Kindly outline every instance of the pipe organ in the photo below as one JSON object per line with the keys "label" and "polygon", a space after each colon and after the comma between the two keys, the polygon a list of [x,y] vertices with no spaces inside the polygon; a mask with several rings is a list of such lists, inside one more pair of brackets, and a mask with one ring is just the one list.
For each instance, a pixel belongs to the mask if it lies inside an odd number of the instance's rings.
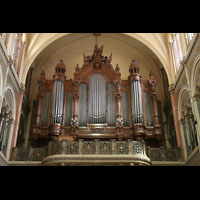
{"label": "pipe organ", "polygon": [[39,146],[44,145],[49,141],[60,141],[64,140],[75,141],[78,139],[87,139],[91,140],[98,139],[108,140],[112,139],[121,140],[130,139],[145,142],[148,146],[155,147],[165,146],[165,138],[161,130],[161,126],[162,122],[159,117],[158,102],[156,90],[156,81],[153,71],[149,75],[149,80],[143,80],[139,72],[139,67],[134,59],[130,65],[129,70],[130,74],[126,81],[121,79],[120,67],[117,64],[115,68],[111,65],[112,59],[112,54],[108,57],[102,55],[103,50],[103,46],[99,48],[96,44],[92,56],[87,56],[83,53],[83,64],[81,69],[78,64],[75,68],[73,80],[67,80],[65,75],[66,69],[62,59],[57,65],[55,69],[55,73],[52,80],[47,80],[43,70],[38,80],[38,96],[36,109],[33,113],[33,119],[36,119],[32,128],[32,137],[31,141],[33,146]]}

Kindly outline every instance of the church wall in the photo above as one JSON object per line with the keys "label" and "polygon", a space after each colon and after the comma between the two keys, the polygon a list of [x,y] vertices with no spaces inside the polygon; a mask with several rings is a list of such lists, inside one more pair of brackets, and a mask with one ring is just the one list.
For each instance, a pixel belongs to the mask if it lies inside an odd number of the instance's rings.
{"label": "church wall", "polygon": [[[187,108],[191,108],[193,115],[194,119],[194,123],[196,123],[194,126],[196,130],[197,134],[198,146],[199,149],[199,138],[200,134],[199,130],[200,130],[199,124],[200,126],[200,121],[198,113],[198,107],[197,103],[198,95],[196,92],[196,88],[198,84],[199,78],[199,74],[198,67],[199,69],[200,49],[200,45],[199,36],[197,33],[188,47],[187,45],[187,52],[185,49],[184,54],[184,58],[182,62],[179,70],[177,73],[175,81],[173,86],[175,91],[177,104],[178,104],[178,117],[179,123],[181,130],[181,135],[182,141],[184,145],[183,148],[186,158],[191,159],[192,152],[191,152],[187,155],[187,143],[186,139],[184,135],[184,129],[185,123],[183,119],[184,118],[183,113],[186,113]],[[195,151],[195,149],[192,150]],[[186,44],[185,47],[186,49]]]}
{"label": "church wall", "polygon": [[[4,159],[9,159],[10,150],[11,146],[12,136],[15,119],[16,111],[17,98],[18,96],[20,86],[18,77],[17,76],[16,72],[12,63],[10,62],[8,52],[8,48],[9,46],[6,48],[0,37],[0,110],[1,110],[3,102],[4,99],[4,105],[8,105],[9,109],[9,111],[12,111],[12,121],[10,126],[10,130],[9,134],[7,147],[6,154],[4,153]],[[8,45],[10,44],[8,41]],[[10,36],[9,39],[11,38]]]}
{"label": "church wall", "polygon": [[[172,71],[168,52],[166,57],[164,57],[164,53],[168,51],[167,47],[168,43],[158,37],[149,36],[149,42],[147,36],[144,37],[149,46],[154,42],[156,44],[151,48],[157,52],[162,49],[160,56],[162,59],[162,63],[167,63],[168,70],[167,71],[168,77],[171,72],[172,76],[169,79],[169,84],[173,83],[173,87],[175,91],[176,99],[178,107],[178,119],[180,123],[181,131],[181,137],[184,147],[184,153],[186,156],[186,147],[183,130],[181,122],[182,112],[185,100],[187,95],[187,102],[191,104],[192,109],[196,123],[196,128],[198,137],[198,141],[200,141],[200,116],[198,100],[200,95],[198,86],[200,86],[199,78],[200,76],[200,47],[199,34],[189,47],[184,43],[182,44],[184,57],[181,67],[176,76],[174,76]],[[23,58],[23,67],[20,73],[20,78],[18,78],[13,66],[9,61],[9,57],[12,53],[13,41],[14,34],[11,34],[11,40],[6,49],[0,38],[0,110],[1,108],[3,99],[9,90],[12,95],[13,119],[15,119],[17,100],[21,85],[21,82],[24,83],[26,78],[26,71],[38,54],[46,45],[51,43],[55,39],[63,36],[66,34],[57,35],[49,34],[45,35],[39,34],[35,34],[32,39],[27,37],[27,48],[24,53]],[[37,92],[37,79],[42,69],[44,69],[46,74],[46,79],[52,79],[54,72],[55,66],[60,59],[63,59],[67,69],[66,73],[67,79],[73,78],[73,74],[77,63],[81,67],[83,60],[83,51],[87,55],[91,55],[94,44],[94,39],[90,41],[89,46],[80,46],[78,39],[74,44],[74,48],[64,47],[60,49],[55,53],[45,58],[42,62],[38,63],[36,58],[35,66],[31,85],[31,97],[30,95],[31,110],[32,112],[32,103],[36,96]],[[112,63],[114,67],[118,63],[122,74],[122,79],[128,79],[128,68],[132,59],[135,58],[140,66],[140,71],[143,79],[148,79],[149,72],[152,70],[157,78],[158,96],[162,103],[162,106],[164,106],[165,99],[162,80],[161,73],[157,64],[146,56],[139,52],[133,50],[127,44],[119,43],[116,49],[112,52],[115,44],[113,39],[108,49],[99,39],[100,45],[104,45],[104,55],[110,55],[111,51],[113,55],[113,59]],[[31,120],[31,111],[28,118],[28,125],[26,131],[26,146],[27,144],[28,136]],[[6,157],[8,158],[12,140],[12,134],[10,135],[8,149]],[[181,41],[186,40],[182,34]],[[124,44],[123,51],[119,50]],[[142,41],[141,36],[137,36]],[[183,94],[187,92],[186,96]],[[48,43],[45,42],[49,39]]]}

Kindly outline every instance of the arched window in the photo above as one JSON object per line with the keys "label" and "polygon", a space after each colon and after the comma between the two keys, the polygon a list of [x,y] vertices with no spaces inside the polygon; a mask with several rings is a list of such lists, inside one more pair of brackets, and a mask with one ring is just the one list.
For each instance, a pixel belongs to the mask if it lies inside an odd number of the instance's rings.
{"label": "arched window", "polygon": [[194,36],[194,33],[185,33],[185,35],[187,44],[188,46],[190,42]]}
{"label": "arched window", "polygon": [[181,62],[183,58],[183,57],[180,41],[180,34],[178,33],[173,33],[172,49],[173,59],[174,63],[175,73],[177,72],[180,67]]}
{"label": "arched window", "polygon": [[21,61],[22,52],[23,48],[22,49],[23,45],[22,39],[23,33],[17,33],[16,32],[14,41],[13,52],[12,57],[14,66],[18,74],[19,74],[19,72]]}
{"label": "arched window", "polygon": [[0,35],[2,39],[2,40],[6,47],[7,47],[7,45],[8,35],[10,34],[6,33],[0,33]]}

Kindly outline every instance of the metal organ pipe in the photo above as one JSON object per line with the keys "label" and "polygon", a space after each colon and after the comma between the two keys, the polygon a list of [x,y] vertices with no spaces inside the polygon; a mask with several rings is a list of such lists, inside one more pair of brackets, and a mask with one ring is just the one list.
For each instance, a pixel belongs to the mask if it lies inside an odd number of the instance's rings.
{"label": "metal organ pipe", "polygon": [[53,93],[53,97],[52,114],[52,123],[57,123],[62,124],[62,119],[63,109],[64,93],[64,84],[62,80],[57,80],[54,82]]}
{"label": "metal organ pipe", "polygon": [[58,81],[56,81],[56,95],[55,104],[56,108],[55,117],[55,123],[57,123],[57,119],[58,109],[58,93],[59,95],[58,86]]}
{"label": "metal organ pipe", "polygon": [[139,87],[139,81],[136,82],[137,88],[137,99],[138,111],[137,118],[137,122],[140,123],[140,98],[139,94],[140,96]]}
{"label": "metal organ pipe", "polygon": [[138,95],[137,92],[137,86],[135,81],[134,83],[134,98],[135,104],[135,108],[134,119],[135,117],[134,123],[138,123],[137,117],[138,113],[138,109],[137,96]]}
{"label": "metal organ pipe", "polygon": [[132,120],[134,124],[134,120],[135,106],[134,93],[134,82],[132,82],[131,85],[131,100],[132,114]]}
{"label": "metal organ pipe", "polygon": [[97,118],[96,118],[98,115],[97,105],[98,103],[97,94],[98,96],[97,91],[97,87],[98,87],[97,83],[98,79],[98,74],[95,82],[95,94],[94,92],[95,96],[94,107],[95,108],[94,117],[94,121],[95,125],[97,122]]}
{"label": "metal organ pipe", "polygon": [[[101,102],[99,100],[99,94],[102,94],[101,87],[101,85],[99,83],[99,76],[97,79],[97,91],[100,91],[98,92],[97,93],[97,102],[98,100],[97,104],[96,108],[97,106],[97,116],[98,116],[102,116],[101,115],[99,108]],[[100,119],[99,117],[97,119],[97,123],[99,123]]]}
{"label": "metal organ pipe", "polygon": [[62,80],[60,80],[60,90],[61,88],[60,93],[60,102],[59,100],[60,104],[60,110],[59,115],[60,113],[60,118],[59,123],[62,124],[63,112],[63,108],[64,94],[64,84]]}
{"label": "metal organ pipe", "polygon": [[137,123],[139,123],[140,107],[139,109],[140,105],[139,104],[139,92],[138,85],[138,81],[135,82],[136,86],[136,92],[137,96],[136,94],[137,100],[136,99],[137,105]]}
{"label": "metal organ pipe", "polygon": [[143,123],[142,116],[143,118],[142,104],[142,98],[141,94],[142,96],[141,91],[141,86],[139,81],[138,80],[138,84],[139,98],[139,123]]}
{"label": "metal organ pipe", "polygon": [[51,123],[54,123],[55,113],[55,98],[56,88],[55,90],[56,86],[56,81],[54,82],[53,91],[53,97],[52,108],[52,112]]}
{"label": "metal organ pipe", "polygon": [[56,87],[57,92],[56,103],[56,118],[55,116],[56,121],[54,122],[58,123],[58,110],[59,106],[58,108],[59,100],[59,91],[60,93],[59,88],[59,81],[57,81],[57,89]]}
{"label": "metal organ pipe", "polygon": [[58,102],[58,121],[57,119],[58,123],[62,123],[60,122],[61,114],[60,116],[61,110],[61,92],[62,92],[61,88],[62,90],[61,86],[61,82],[59,79],[59,89]]}
{"label": "metal organ pipe", "polygon": [[58,108],[57,117],[57,123],[61,122],[60,121],[60,103],[61,89],[61,83],[60,85],[61,81],[59,79],[58,84],[58,95],[57,104]]}
{"label": "metal organ pipe", "polygon": [[100,74],[93,74],[90,79],[89,84],[89,98],[88,105],[89,105],[88,109],[89,123],[94,123],[98,124],[101,123],[105,123],[105,119],[106,105],[106,91],[105,93],[106,88],[104,76]]}
{"label": "metal organ pipe", "polygon": [[132,103],[132,107],[133,123],[143,123],[143,112],[142,95],[140,81],[136,80],[131,83],[131,93]]}

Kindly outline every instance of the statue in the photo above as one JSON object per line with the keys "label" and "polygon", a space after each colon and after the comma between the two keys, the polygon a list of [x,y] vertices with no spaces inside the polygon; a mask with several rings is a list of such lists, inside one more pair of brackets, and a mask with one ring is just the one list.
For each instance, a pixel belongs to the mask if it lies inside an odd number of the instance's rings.
{"label": "statue", "polygon": [[80,72],[80,69],[78,64],[77,63],[75,70],[76,72]]}
{"label": "statue", "polygon": [[89,64],[90,61],[91,63],[91,57],[89,56],[85,56],[85,53],[83,53],[83,58],[84,64]]}
{"label": "statue", "polygon": [[108,58],[109,57],[105,56],[104,61],[107,65],[108,62]]}
{"label": "statue", "polygon": [[97,55],[101,56],[103,51],[103,46],[104,48],[103,44],[101,48],[100,48],[98,53],[100,53]]}
{"label": "statue", "polygon": [[98,55],[98,46],[96,44],[95,47],[93,54],[94,57]]}
{"label": "statue", "polygon": [[122,128],[123,126],[123,122],[124,124],[123,119],[124,118],[120,115],[118,115],[116,121],[116,127],[118,128]]}
{"label": "statue", "polygon": [[71,125],[73,128],[77,128],[78,126],[78,119],[77,115],[73,115],[73,117],[71,119]]}
{"label": "statue", "polygon": [[100,56],[101,57],[103,49],[104,46],[102,44],[101,48],[98,48],[98,46],[96,44],[95,47],[93,54],[93,57]]}
{"label": "statue", "polygon": [[115,71],[118,72],[120,71],[119,65],[117,63],[116,66]]}

